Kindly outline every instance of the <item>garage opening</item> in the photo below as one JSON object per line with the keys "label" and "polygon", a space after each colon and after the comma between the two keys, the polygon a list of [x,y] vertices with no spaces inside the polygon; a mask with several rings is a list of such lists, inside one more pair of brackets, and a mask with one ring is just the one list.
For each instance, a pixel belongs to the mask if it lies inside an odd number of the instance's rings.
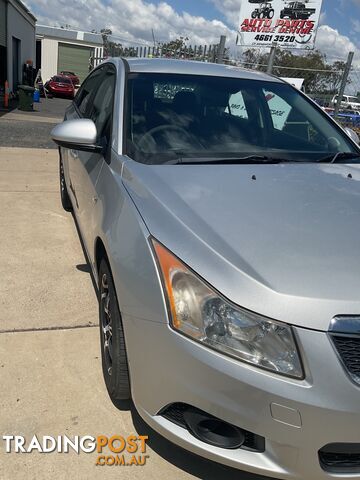
{"label": "garage opening", "polygon": [[36,40],[36,68],[37,70],[42,68],[41,66],[42,48],[42,40]]}
{"label": "garage opening", "polygon": [[12,37],[12,60],[13,82],[13,91],[16,91],[21,80],[21,40],[15,37]]}
{"label": "garage opening", "polygon": [[71,71],[78,75],[81,83],[89,73],[90,58],[94,52],[94,48],[75,45],[63,43],[59,43],[58,50],[58,72],[65,71]]}
{"label": "garage opening", "polygon": [[0,45],[0,89],[1,91],[4,87],[5,82],[7,79],[7,51],[6,47]]}

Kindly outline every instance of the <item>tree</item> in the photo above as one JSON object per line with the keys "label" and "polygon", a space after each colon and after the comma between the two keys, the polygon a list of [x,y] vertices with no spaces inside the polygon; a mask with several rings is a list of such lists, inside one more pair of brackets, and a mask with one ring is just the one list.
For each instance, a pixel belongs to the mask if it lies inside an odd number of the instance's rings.
{"label": "tree", "polygon": [[191,47],[188,47],[186,43],[190,38],[181,36],[177,38],[168,42],[161,43],[160,46],[161,54],[167,57],[180,57],[185,56],[185,52],[188,56],[189,55]]}
{"label": "tree", "polygon": [[[346,66],[346,63],[341,61],[336,61],[330,66],[328,66],[331,71],[327,78],[328,92],[329,94],[333,94],[333,95],[339,92],[340,87],[343,74],[344,71]],[[350,79],[348,79],[348,83],[352,83]]]}
{"label": "tree", "polygon": [[246,68],[250,69],[254,69],[263,71],[267,68],[265,67],[267,60],[267,55],[263,53],[260,49],[254,49],[249,49],[243,52],[242,58],[242,62]]}
{"label": "tree", "polygon": [[114,57],[118,57],[123,55],[123,51],[124,49],[122,44],[117,42],[109,41],[108,44],[109,56]]}
{"label": "tree", "polygon": [[[273,73],[278,76],[287,77],[304,78],[304,87],[305,91],[311,93],[315,92],[321,94],[335,94],[339,89],[345,65],[345,62],[337,61],[332,64],[328,64],[325,55],[318,50],[309,51],[305,54],[294,53],[290,50],[286,50],[276,49]],[[248,68],[266,71],[269,57],[269,53],[258,49],[248,49],[243,53],[242,62]]]}

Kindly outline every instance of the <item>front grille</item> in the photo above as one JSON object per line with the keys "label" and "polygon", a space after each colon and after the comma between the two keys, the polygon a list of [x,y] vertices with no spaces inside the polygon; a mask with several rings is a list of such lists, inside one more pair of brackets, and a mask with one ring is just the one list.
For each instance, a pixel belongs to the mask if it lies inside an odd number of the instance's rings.
{"label": "front grille", "polygon": [[351,377],[355,382],[360,384],[360,336],[353,336],[346,334],[332,334],[331,337],[338,353],[346,369]]}
{"label": "front grille", "polygon": [[319,459],[321,467],[326,471],[333,473],[360,473],[360,444],[330,444],[319,451]]}
{"label": "front grille", "polygon": [[[163,417],[172,422],[183,428],[187,429],[186,423],[184,419],[184,412],[190,408],[194,409],[195,408],[183,403],[173,403],[160,412]],[[265,452],[265,441],[264,437],[260,436],[248,431],[241,429],[245,436],[245,440],[243,444],[240,448],[246,450],[257,452]],[[200,409],[199,412],[204,413]],[[210,417],[212,415],[206,414]]]}

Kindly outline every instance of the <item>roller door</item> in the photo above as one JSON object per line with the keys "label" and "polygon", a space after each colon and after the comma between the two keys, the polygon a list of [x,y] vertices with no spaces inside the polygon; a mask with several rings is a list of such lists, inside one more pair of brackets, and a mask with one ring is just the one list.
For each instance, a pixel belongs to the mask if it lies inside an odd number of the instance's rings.
{"label": "roller door", "polygon": [[78,75],[81,83],[89,73],[89,60],[91,55],[93,55],[94,49],[90,47],[87,47],[63,43],[59,43],[58,50],[58,72],[63,71],[71,71]]}

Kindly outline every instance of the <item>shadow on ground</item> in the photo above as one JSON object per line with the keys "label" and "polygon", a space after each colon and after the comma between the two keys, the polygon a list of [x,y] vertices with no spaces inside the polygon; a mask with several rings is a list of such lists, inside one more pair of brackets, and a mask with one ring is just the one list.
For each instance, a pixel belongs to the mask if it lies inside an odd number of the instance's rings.
{"label": "shadow on ground", "polygon": [[4,116],[4,115],[17,109],[18,105],[18,100],[16,99],[12,99],[10,102],[9,100],[9,104],[8,108],[5,108],[4,105],[4,100],[3,96],[0,96],[0,117]]}

